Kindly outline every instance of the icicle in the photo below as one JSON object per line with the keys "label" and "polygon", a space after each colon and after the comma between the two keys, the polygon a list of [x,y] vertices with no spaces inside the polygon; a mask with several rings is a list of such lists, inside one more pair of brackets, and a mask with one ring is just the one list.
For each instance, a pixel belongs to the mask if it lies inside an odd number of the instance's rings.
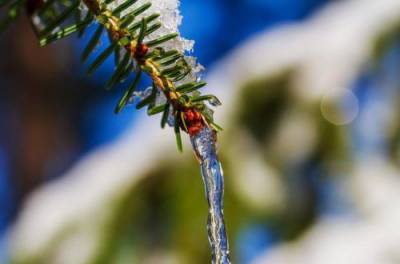
{"label": "icicle", "polygon": [[212,251],[212,264],[230,264],[229,247],[224,220],[223,209],[223,205],[224,183],[222,167],[218,159],[216,151],[215,132],[206,126],[196,135],[191,138],[192,145],[201,166],[201,171],[206,193],[206,197],[209,205],[209,211],[207,227],[208,231],[209,241]]}

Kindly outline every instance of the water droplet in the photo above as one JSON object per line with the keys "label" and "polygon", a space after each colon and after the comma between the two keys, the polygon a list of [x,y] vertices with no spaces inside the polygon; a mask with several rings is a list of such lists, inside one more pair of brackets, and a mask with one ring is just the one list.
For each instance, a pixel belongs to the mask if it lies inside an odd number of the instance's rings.
{"label": "water droplet", "polygon": [[216,107],[217,106],[223,105],[222,104],[218,98],[216,97],[212,97],[212,98],[208,100],[211,105]]}

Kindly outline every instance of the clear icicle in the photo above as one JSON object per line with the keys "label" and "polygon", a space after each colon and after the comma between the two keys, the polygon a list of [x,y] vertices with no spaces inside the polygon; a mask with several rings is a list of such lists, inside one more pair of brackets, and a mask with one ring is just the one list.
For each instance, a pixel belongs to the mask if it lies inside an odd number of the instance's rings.
{"label": "clear icicle", "polygon": [[230,264],[229,247],[224,220],[223,209],[224,181],[222,168],[217,156],[216,147],[216,136],[214,131],[207,127],[205,127],[196,135],[191,138],[192,146],[201,165],[201,171],[206,193],[206,197],[209,205],[209,212],[207,225],[209,241],[212,251],[212,264]]}

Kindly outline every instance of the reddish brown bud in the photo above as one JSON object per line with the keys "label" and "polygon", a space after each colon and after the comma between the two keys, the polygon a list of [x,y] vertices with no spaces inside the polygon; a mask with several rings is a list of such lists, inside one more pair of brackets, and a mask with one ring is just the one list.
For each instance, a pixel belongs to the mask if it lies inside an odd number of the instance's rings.
{"label": "reddish brown bud", "polygon": [[192,125],[188,128],[188,132],[191,137],[195,136],[196,134],[200,132],[200,131],[203,127],[203,124],[201,123],[197,123],[193,125]]}
{"label": "reddish brown bud", "polygon": [[140,59],[144,57],[148,52],[149,51],[149,47],[148,46],[144,44],[139,44],[141,45],[137,45],[135,51],[135,55],[134,53],[135,58]]}
{"label": "reddish brown bud", "polygon": [[195,120],[200,121],[202,118],[202,114],[201,116],[200,112],[196,111],[194,111],[194,113],[195,117],[194,115]]}
{"label": "reddish brown bud", "polygon": [[185,113],[185,118],[187,122],[191,122],[195,120],[196,112],[192,110],[187,110]]}
{"label": "reddish brown bud", "polygon": [[185,111],[185,118],[187,122],[198,122],[202,120],[202,116],[200,112],[196,110],[192,109],[189,109]]}

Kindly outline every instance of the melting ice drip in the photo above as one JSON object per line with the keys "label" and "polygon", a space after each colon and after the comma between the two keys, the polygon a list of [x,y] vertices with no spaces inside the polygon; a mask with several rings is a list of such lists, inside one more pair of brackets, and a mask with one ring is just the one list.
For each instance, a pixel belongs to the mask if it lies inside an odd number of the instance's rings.
{"label": "melting ice drip", "polygon": [[207,225],[209,241],[212,251],[212,264],[230,264],[229,248],[225,225],[223,211],[224,178],[222,168],[217,156],[215,140],[216,136],[214,131],[207,127],[204,127],[198,134],[191,138],[193,148],[200,162],[203,181],[205,186],[206,196],[209,206],[209,212]]}

